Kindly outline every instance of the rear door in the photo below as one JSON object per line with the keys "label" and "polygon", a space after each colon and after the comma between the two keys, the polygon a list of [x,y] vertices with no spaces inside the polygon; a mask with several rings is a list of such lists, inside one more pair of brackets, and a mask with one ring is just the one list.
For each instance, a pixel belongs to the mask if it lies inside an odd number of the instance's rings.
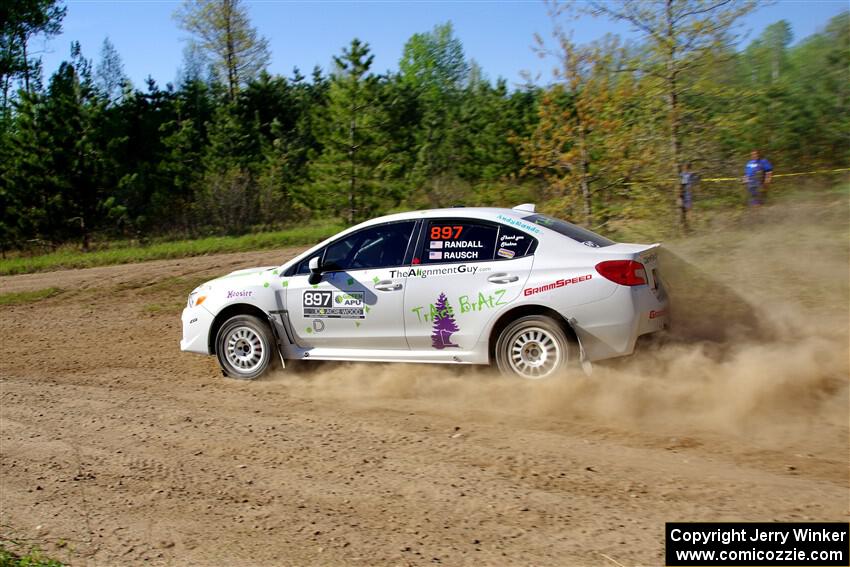
{"label": "rear door", "polygon": [[404,319],[408,342],[412,350],[434,350],[443,352],[449,359],[456,353],[473,349],[488,321],[519,297],[531,271],[536,239],[511,227],[483,220],[458,218],[427,219],[423,222],[411,267],[405,271],[407,289],[404,300]]}

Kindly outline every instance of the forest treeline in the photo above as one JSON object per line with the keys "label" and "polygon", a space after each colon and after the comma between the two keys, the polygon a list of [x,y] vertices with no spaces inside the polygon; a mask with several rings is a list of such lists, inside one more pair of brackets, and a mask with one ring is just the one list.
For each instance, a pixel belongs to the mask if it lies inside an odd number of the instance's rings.
{"label": "forest treeline", "polygon": [[240,0],[205,0],[186,3],[175,16],[193,38],[185,50],[179,77],[173,84],[133,86],[125,76],[119,55],[107,38],[98,58],[89,59],[74,42],[67,60],[48,78],[29,48],[34,38],[56,36],[66,9],[54,0],[21,0],[2,7],[0,151],[0,245],[4,250],[77,241],[87,248],[91,239],[234,234],[300,224],[333,216],[351,224],[391,210],[458,205],[512,205],[532,200],[545,210],[601,231],[613,221],[653,217],[672,227],[687,223],[686,212],[677,202],[678,174],[686,163],[706,174],[739,176],[751,148],[760,148],[780,170],[847,166],[850,157],[850,12],[831,19],[820,32],[794,43],[789,22],[777,21],[742,48],[734,35],[740,17],[756,7],[751,3],[686,0],[583,3],[580,8],[598,17],[626,21],[642,33],[640,41],[625,42],[611,35],[589,45],[574,45],[569,33],[571,6],[549,4],[553,33],[537,39],[539,52],[557,69],[553,77],[518,85],[491,79],[466,54],[450,23],[413,35],[406,43],[396,72],[375,73],[370,45],[355,38],[341,48],[330,69],[280,76],[267,73],[268,45],[251,24]]}

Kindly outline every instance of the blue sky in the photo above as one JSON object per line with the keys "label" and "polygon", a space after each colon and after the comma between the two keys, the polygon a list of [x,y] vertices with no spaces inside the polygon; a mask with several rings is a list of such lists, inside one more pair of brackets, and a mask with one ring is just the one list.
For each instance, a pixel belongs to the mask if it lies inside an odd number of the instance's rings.
{"label": "blue sky", "polygon": [[[551,26],[542,1],[367,1],[247,1],[252,21],[270,43],[272,58],[269,71],[290,77],[293,66],[298,66],[306,76],[317,64],[327,71],[334,56],[355,36],[369,43],[375,56],[373,71],[396,70],[404,44],[412,34],[430,30],[437,24],[451,21],[468,57],[477,61],[489,78],[503,77],[511,84],[521,84],[523,69],[539,75],[544,83],[549,79],[552,64],[539,59],[531,50],[534,32],[548,35]],[[121,54],[126,73],[138,88],[149,74],[161,85],[174,80],[181,63],[185,34],[171,17],[180,2],[149,0],[69,0],[61,35],[48,42],[39,41],[32,47],[43,52],[46,79],[68,57],[71,40],[81,41],[84,56],[98,61],[102,41],[107,35]],[[822,28],[831,17],[849,8],[848,0],[781,0],[756,10],[743,21],[742,29],[751,40],[766,26],[783,18],[791,23],[796,42]],[[587,16],[572,25],[575,40],[580,43],[596,39],[609,32],[627,36],[630,28]]]}

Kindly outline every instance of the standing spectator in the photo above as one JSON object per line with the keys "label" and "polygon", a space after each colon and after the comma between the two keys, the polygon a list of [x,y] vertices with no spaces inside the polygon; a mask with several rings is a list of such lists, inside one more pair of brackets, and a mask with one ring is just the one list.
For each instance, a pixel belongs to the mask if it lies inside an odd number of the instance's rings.
{"label": "standing spectator", "polygon": [[764,196],[771,181],[773,168],[768,160],[760,157],[759,151],[753,150],[751,153],[751,159],[746,163],[745,170],[745,175],[743,180],[747,187],[749,195],[749,202],[750,206],[760,206],[763,202]]}
{"label": "standing spectator", "polygon": [[688,211],[692,208],[693,198],[693,190],[696,183],[699,179],[698,175],[692,171],[692,162],[687,162],[683,167],[680,177],[680,202],[683,211]]}

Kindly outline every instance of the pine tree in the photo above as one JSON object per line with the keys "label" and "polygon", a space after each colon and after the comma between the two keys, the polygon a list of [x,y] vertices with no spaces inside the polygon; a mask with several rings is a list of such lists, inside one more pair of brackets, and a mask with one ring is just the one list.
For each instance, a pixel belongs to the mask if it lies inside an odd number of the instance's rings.
{"label": "pine tree", "polygon": [[101,50],[101,58],[95,70],[95,83],[101,95],[105,97],[108,105],[116,104],[120,102],[126,90],[130,87],[128,79],[124,72],[123,64],[120,55],[108,37],[104,39]]}
{"label": "pine tree", "polygon": [[37,35],[49,38],[59,34],[61,30],[61,22],[65,15],[66,8],[58,5],[58,0],[15,0],[0,3],[0,88],[2,92],[2,113],[8,114],[9,104],[13,90],[13,82],[19,80],[25,92],[32,94],[35,80],[41,69],[40,59],[30,51],[30,40]]}
{"label": "pine tree", "polygon": [[459,157],[465,146],[464,136],[465,132],[459,113],[463,97],[463,89],[469,77],[470,67],[465,58],[461,41],[454,36],[451,22],[435,26],[431,32],[414,34],[407,42],[399,65],[401,81],[412,89],[419,106],[420,122],[416,137],[416,160],[413,172],[413,184],[426,187],[432,205],[438,206],[451,204],[459,196],[455,189],[462,164]]}
{"label": "pine tree", "polygon": [[460,330],[453,316],[453,311],[449,305],[445,294],[441,293],[435,305],[435,314],[433,322],[433,332],[431,336],[432,342],[432,347],[441,350],[445,348],[456,348],[460,346],[451,342],[451,335]]}
{"label": "pine tree", "polygon": [[229,97],[231,101],[235,100],[237,92],[242,85],[256,78],[267,65],[270,58],[267,40],[258,34],[256,29],[251,25],[247,10],[241,0],[186,0],[181,8],[175,15],[181,27],[193,35],[198,46],[208,55],[217,71],[225,78]]}
{"label": "pine tree", "polygon": [[350,224],[372,217],[386,199],[398,196],[388,183],[393,170],[386,128],[386,117],[379,90],[379,78],[369,72],[373,59],[367,44],[354,39],[340,57],[335,57],[335,69],[330,83],[327,106],[318,117],[317,136],[323,152],[311,162],[310,173],[315,199],[313,207],[328,207],[344,216]]}

